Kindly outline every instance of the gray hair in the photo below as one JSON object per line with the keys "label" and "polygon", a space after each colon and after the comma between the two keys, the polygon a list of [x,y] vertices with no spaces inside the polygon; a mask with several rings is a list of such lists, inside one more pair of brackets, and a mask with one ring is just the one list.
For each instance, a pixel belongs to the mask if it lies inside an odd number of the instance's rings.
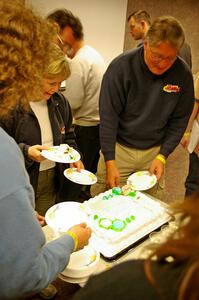
{"label": "gray hair", "polygon": [[146,35],[146,39],[151,47],[152,46],[158,45],[162,42],[167,42],[171,44],[174,48],[179,49],[181,48],[184,42],[185,38],[185,36],[183,28],[181,24],[176,18],[169,16],[161,16],[163,17],[158,17],[152,24],[149,29]]}

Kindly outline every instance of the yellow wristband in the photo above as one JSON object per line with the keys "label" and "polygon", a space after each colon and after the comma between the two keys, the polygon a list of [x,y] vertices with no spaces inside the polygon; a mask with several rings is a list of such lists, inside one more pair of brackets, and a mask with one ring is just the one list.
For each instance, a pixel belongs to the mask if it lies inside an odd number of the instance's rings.
{"label": "yellow wristband", "polygon": [[166,160],[164,156],[162,154],[158,154],[156,157],[156,159],[160,160],[164,165],[166,164]]}
{"label": "yellow wristband", "polygon": [[71,231],[68,231],[67,234],[73,238],[74,242],[74,251],[76,251],[78,246],[78,239],[76,235],[76,234]]}
{"label": "yellow wristband", "polygon": [[190,136],[190,132],[185,132],[183,136],[186,137]]}

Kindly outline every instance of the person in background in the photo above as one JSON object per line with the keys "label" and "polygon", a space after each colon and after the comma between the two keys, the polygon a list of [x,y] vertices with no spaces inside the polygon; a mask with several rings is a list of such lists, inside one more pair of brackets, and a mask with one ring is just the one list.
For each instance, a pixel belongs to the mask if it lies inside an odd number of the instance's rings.
{"label": "person in background", "polygon": [[[46,287],[66,267],[71,253],[87,244],[91,233],[90,229],[84,224],[74,226],[65,234],[61,237],[46,244],[46,240],[40,225],[36,217],[34,207],[34,193],[27,174],[24,163],[24,158],[16,142],[0,126],[0,234],[1,238],[0,255],[0,299],[19,299],[35,293]],[[18,1],[11,0],[7,1],[2,0],[0,3],[0,71],[0,118],[7,118],[9,114],[18,104],[28,106],[28,100],[40,99],[42,92],[42,87],[41,83],[49,64],[50,41],[52,40],[51,29],[46,22],[23,5]]]}
{"label": "person in background", "polygon": [[130,31],[130,33],[132,37],[135,41],[142,40],[142,42],[138,44],[138,46],[143,44],[144,39],[149,28],[151,24],[151,20],[150,16],[146,11],[142,10],[138,10],[130,14],[127,19]]}
{"label": "person in background", "polygon": [[[196,191],[199,187],[199,162],[198,151],[198,147],[197,145],[195,150],[189,154],[189,168],[188,175],[185,182],[185,186],[186,190],[185,195],[189,196]],[[190,134],[192,130],[194,120],[198,125],[199,123],[199,73],[197,73],[194,83],[195,91],[195,102],[193,111],[189,120],[189,122],[186,130],[181,141],[182,146],[187,149],[190,141]]]}
{"label": "person in background", "polygon": [[[57,10],[48,15],[47,19],[54,23],[58,24],[60,30],[58,34],[59,39],[57,40],[59,45],[65,47],[66,54],[71,58],[70,62],[71,76],[65,81],[65,90],[63,93],[67,98],[71,106],[73,114],[73,122],[76,136],[76,140],[78,147],[82,154],[85,168],[91,172],[96,173],[98,160],[99,160],[100,143],[99,136],[99,125],[100,121],[99,116],[99,96],[102,78],[106,68],[104,60],[100,54],[93,48],[84,42],[84,35],[82,23],[78,17],[74,15],[68,10],[64,9],[62,10]],[[86,198],[90,197],[90,194],[87,189],[87,192],[81,194]]]}
{"label": "person in background", "polygon": [[173,300],[194,300],[199,299],[199,291],[198,287],[199,277],[199,190],[197,190],[195,195],[187,199],[176,207],[174,211],[180,213],[180,218],[177,231],[172,234],[163,244],[157,245],[156,249],[152,248],[153,252],[149,258],[145,260],[131,260],[120,264],[100,274],[90,277],[86,285],[74,295],[73,300],[113,300],[117,299],[130,300],[135,300],[139,299],[150,300],[168,299]]}
{"label": "person in background", "polygon": [[181,59],[177,55],[184,42],[184,31],[179,21],[172,17],[168,16],[163,16],[155,20],[150,27],[145,38],[144,45],[121,55],[113,60],[109,66],[103,78],[100,97],[100,133],[102,153],[99,160],[97,173],[98,181],[91,189],[92,196],[96,195],[104,191],[108,188],[125,185],[128,177],[134,172],[148,169],[150,173],[156,175],[158,183],[153,189],[147,191],[158,198],[161,198],[163,193],[163,176],[166,159],[179,143],[186,128],[193,106],[194,92],[192,75],[190,69],[186,63]]}
{"label": "person in background", "polygon": [[[149,28],[151,24],[151,18],[149,14],[149,13],[144,10],[139,10],[130,14],[127,20],[132,38],[136,41],[141,40],[141,42],[137,45],[139,46],[143,45],[145,37]],[[180,47],[178,55],[188,64],[191,69],[192,67],[192,62],[191,49],[189,44],[185,41],[181,48]]]}
{"label": "person in background", "polygon": [[[73,148],[77,148],[75,141],[75,136],[72,127],[72,115],[70,106],[67,100],[58,90],[62,81],[69,77],[70,73],[69,65],[61,49],[52,43],[50,50],[50,61],[42,82],[43,86],[43,91],[42,100],[30,102],[30,111],[24,112],[20,105],[16,107],[8,119],[0,122],[5,131],[15,139],[21,149],[25,159],[26,168],[30,177],[30,181],[35,191],[36,210],[40,215],[44,215],[49,207],[53,206],[57,202],[64,201],[67,190],[65,186],[65,178],[62,171],[67,168],[67,164],[56,163],[46,159],[42,156],[41,151],[54,145],[67,144]],[[81,161],[79,161],[71,164],[71,167],[83,168]]]}

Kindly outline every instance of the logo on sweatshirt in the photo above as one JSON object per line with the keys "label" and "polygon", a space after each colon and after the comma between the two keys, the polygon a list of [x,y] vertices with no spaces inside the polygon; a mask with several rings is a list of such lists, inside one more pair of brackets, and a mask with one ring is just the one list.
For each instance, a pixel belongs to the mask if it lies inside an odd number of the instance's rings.
{"label": "logo on sweatshirt", "polygon": [[178,85],[176,85],[168,84],[164,86],[163,89],[165,92],[172,93],[179,93],[181,89]]}

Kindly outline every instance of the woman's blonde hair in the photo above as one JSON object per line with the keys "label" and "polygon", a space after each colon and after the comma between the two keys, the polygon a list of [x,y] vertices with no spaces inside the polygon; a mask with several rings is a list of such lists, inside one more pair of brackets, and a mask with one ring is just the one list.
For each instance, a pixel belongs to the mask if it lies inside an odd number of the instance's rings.
{"label": "woman's blonde hair", "polygon": [[29,100],[32,100],[41,96],[41,80],[43,77],[49,64],[49,49],[54,33],[50,24],[35,14],[32,10],[27,8],[19,2],[14,0],[1,0],[0,3],[0,82],[0,115],[2,116],[6,114],[16,106],[19,101],[24,104]]}
{"label": "woman's blonde hair", "polygon": [[70,70],[69,65],[64,53],[63,52],[56,44],[52,43],[50,47],[49,63],[47,67],[44,75],[45,77],[58,76],[62,77],[64,79],[68,78],[70,75]]}

